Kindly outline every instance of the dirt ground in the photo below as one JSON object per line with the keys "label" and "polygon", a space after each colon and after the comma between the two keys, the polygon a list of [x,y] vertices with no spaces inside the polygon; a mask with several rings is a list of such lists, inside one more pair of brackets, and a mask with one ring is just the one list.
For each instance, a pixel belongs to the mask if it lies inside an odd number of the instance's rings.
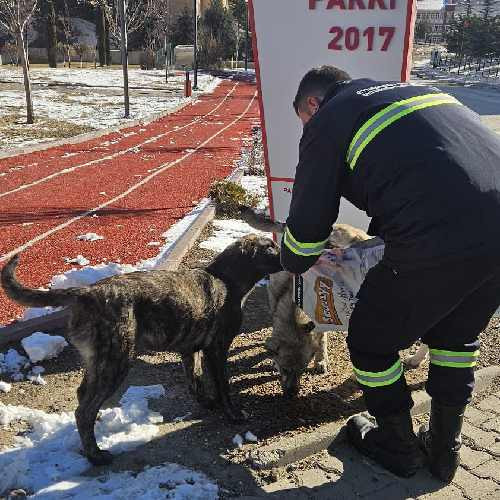
{"label": "dirt ground", "polygon": [[[110,470],[140,470],[146,465],[152,466],[171,461],[202,471],[218,481],[222,489],[222,497],[257,494],[260,490],[259,485],[275,479],[279,471],[265,472],[253,471],[249,464],[248,453],[257,447],[313,428],[323,423],[344,420],[350,415],[364,409],[360,392],[350,377],[351,371],[343,333],[329,334],[330,374],[318,375],[311,372],[305,374],[299,396],[296,400],[283,400],[277,374],[263,347],[265,339],[271,334],[271,320],[268,309],[266,288],[255,288],[245,306],[245,316],[240,335],[235,339],[230,354],[229,365],[232,398],[250,414],[247,424],[231,425],[226,422],[220,412],[209,411],[199,407],[187,393],[179,357],[172,353],[149,353],[142,355],[134,362],[128,378],[120,390],[106,405],[114,406],[128,385],[164,384],[167,396],[149,404],[163,415],[164,422],[156,439],[131,453],[117,456]],[[44,375],[47,385],[41,386],[25,382],[14,383],[11,393],[0,395],[0,399],[4,404],[24,405],[49,412],[73,411],[77,406],[76,389],[83,375],[77,352],[68,346],[59,357],[54,360],[42,363],[46,370]],[[500,319],[494,319],[482,335],[482,347],[478,368],[499,363]],[[211,252],[194,246],[184,261],[183,266],[194,267],[204,263],[212,257]],[[14,436],[27,430],[25,426],[17,424],[0,430],[0,447],[12,445]],[[411,389],[422,389],[426,377],[427,363],[418,369],[406,373]],[[240,450],[233,448],[232,439],[237,433],[243,434],[250,429],[259,439],[259,444],[247,444]],[[211,233],[210,225],[204,231],[199,240],[204,241]],[[88,474],[102,473],[102,468],[90,468]],[[173,423],[174,418],[186,415],[184,422]],[[404,356],[416,351],[417,346],[413,346]],[[12,345],[17,349],[22,352],[21,345]]]}

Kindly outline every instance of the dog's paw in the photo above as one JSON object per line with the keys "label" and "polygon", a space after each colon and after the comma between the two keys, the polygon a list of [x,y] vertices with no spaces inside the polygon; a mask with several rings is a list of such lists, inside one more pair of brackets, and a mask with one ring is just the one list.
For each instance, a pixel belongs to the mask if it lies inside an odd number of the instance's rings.
{"label": "dog's paw", "polygon": [[329,371],[328,363],[326,361],[323,361],[315,363],[314,368],[314,372],[318,374],[327,374]]}
{"label": "dog's paw", "polygon": [[113,460],[113,456],[111,452],[104,450],[98,450],[98,452],[94,453],[91,455],[87,455],[88,460],[95,466],[100,466],[107,465],[111,464]]}

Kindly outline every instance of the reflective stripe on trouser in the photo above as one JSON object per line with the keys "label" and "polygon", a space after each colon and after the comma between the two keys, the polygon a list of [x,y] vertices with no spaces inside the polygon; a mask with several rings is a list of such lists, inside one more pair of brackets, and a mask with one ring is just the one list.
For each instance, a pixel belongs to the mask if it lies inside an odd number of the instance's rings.
{"label": "reflective stripe on trouser", "polygon": [[391,124],[409,114],[413,112],[433,106],[448,104],[462,104],[453,97],[444,93],[437,93],[418,96],[396,102],[383,109],[377,113],[361,126],[355,135],[349,147],[346,160],[351,170],[353,170],[359,157],[368,144],[381,132]]}
{"label": "reflective stripe on trouser", "polygon": [[449,350],[430,349],[430,363],[434,365],[452,368],[470,368],[476,365],[479,354],[479,350],[469,352],[447,351]]}
{"label": "reflective stripe on trouser", "polygon": [[287,227],[284,234],[284,242],[288,249],[295,254],[301,256],[309,257],[310,256],[320,255],[326,246],[327,241],[328,243],[328,238],[323,241],[310,243],[306,243],[300,242],[294,238],[290,231],[288,227]]}
{"label": "reflective stripe on trouser", "polygon": [[401,362],[399,359],[388,369],[381,372],[375,372],[363,371],[353,367],[354,372],[357,380],[360,384],[370,387],[381,387],[393,384],[399,380],[403,372],[403,367]]}

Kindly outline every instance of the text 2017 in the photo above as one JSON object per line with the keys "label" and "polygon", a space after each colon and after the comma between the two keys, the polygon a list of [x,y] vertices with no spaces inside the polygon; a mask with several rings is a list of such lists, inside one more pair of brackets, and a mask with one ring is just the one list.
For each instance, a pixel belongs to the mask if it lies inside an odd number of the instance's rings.
{"label": "text 2017", "polygon": [[361,32],[358,27],[350,27],[345,29],[339,26],[335,26],[330,29],[330,32],[333,36],[328,46],[329,49],[338,51],[346,49],[350,51],[361,50],[373,51],[376,37],[382,38],[382,44],[380,48],[381,51],[387,51],[395,33],[395,27],[388,26],[368,27]]}

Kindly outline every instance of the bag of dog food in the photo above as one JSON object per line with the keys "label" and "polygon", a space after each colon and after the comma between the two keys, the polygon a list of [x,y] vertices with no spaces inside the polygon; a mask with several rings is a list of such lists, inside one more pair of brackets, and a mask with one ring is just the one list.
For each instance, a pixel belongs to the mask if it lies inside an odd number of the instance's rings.
{"label": "bag of dog food", "polygon": [[350,317],[357,300],[356,296],[370,268],[377,264],[383,257],[385,247],[381,239],[375,238],[359,245],[343,249],[333,249],[325,251],[314,266],[302,275],[295,275],[295,302],[316,324],[316,331],[347,331]]}

